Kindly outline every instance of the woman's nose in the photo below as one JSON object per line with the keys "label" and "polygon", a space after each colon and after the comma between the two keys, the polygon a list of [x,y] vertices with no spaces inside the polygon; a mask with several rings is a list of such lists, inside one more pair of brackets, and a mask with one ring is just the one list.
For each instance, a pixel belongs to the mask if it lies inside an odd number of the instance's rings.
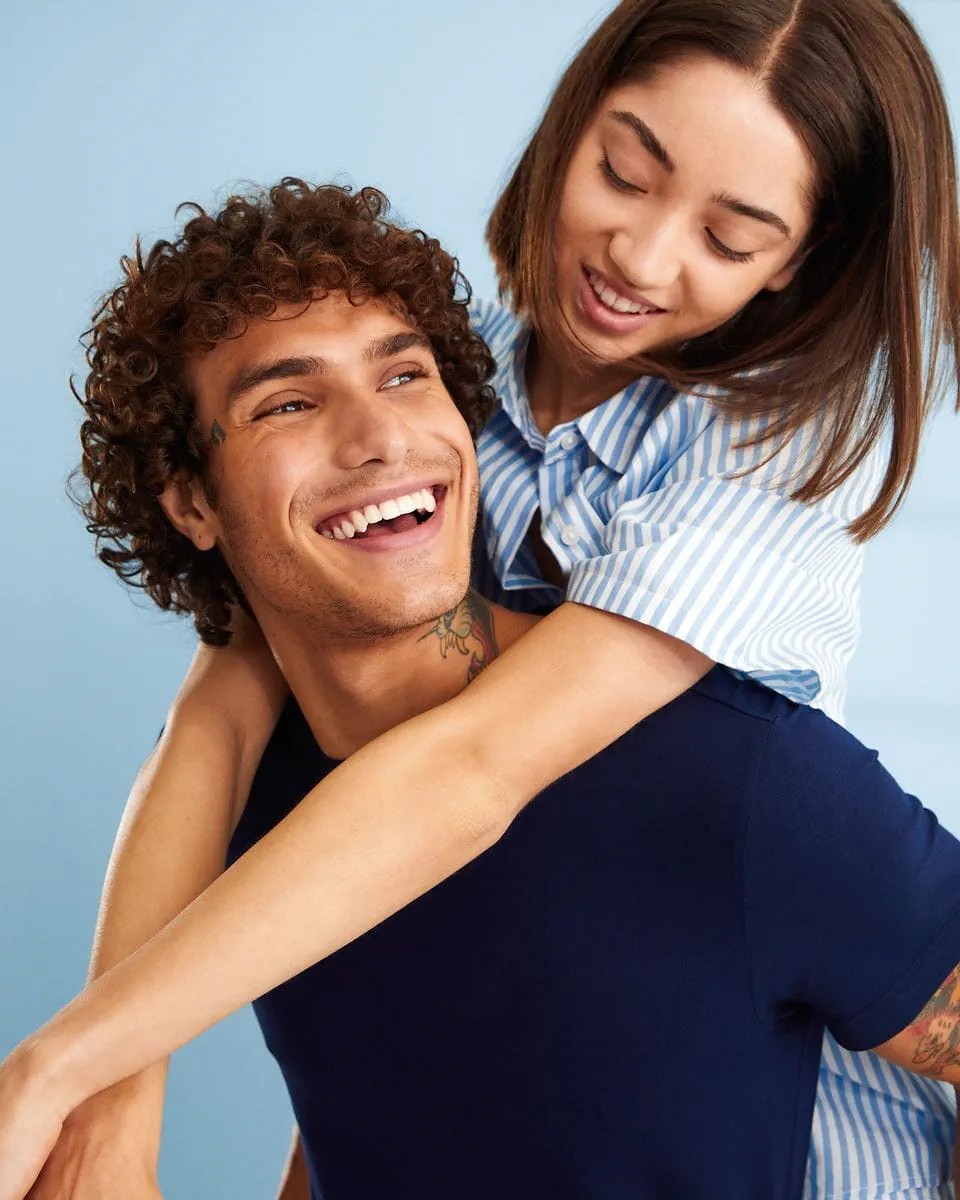
{"label": "woman's nose", "polygon": [[680,273],[682,260],[682,237],[676,222],[661,220],[649,224],[642,229],[621,231],[614,235],[609,246],[609,254],[612,262],[627,283],[639,291],[646,293],[663,290],[674,284]]}

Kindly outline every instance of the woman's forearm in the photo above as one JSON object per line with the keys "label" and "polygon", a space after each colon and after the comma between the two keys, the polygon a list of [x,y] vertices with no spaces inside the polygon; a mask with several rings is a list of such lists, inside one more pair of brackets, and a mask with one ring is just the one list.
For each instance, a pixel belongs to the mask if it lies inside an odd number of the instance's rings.
{"label": "woman's forearm", "polygon": [[73,1104],[160,1059],[226,1015],[375,926],[493,844],[520,809],[535,793],[609,744],[649,712],[681,693],[710,665],[689,647],[616,617],[566,605],[512,647],[460,697],[377,738],[327,777],[294,811],[139,952],[95,982],[41,1031],[44,1060]]}
{"label": "woman's forearm", "polygon": [[[139,774],[126,805],[104,883],[88,977],[91,982],[133,953],[195,899],[223,871],[228,841],[279,705],[280,695],[260,649],[227,652],[201,647],[172,708],[162,737]],[[167,1064],[165,1058],[99,1095],[86,1115],[90,1121],[108,1120],[127,1129],[135,1128],[159,1148]]]}

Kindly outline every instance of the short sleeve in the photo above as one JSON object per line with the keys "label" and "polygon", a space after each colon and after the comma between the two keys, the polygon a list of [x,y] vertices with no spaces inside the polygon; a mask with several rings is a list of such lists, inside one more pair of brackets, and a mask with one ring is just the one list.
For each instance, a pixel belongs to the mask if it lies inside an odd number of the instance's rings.
{"label": "short sleeve", "polygon": [[755,1005],[761,1018],[775,1020],[802,1006],[818,1014],[841,1044],[852,1050],[872,1048],[891,1038],[907,1026],[960,960],[960,844],[916,798],[905,793],[869,750],[819,712],[796,707],[772,724],[761,760],[745,844],[746,923],[750,946]]}
{"label": "short sleeve", "polygon": [[[859,630],[859,592],[863,550],[848,533],[849,524],[869,507],[879,488],[887,451],[880,445],[842,487],[816,503],[801,503],[790,498],[815,457],[817,429],[805,429],[768,461],[770,446],[745,447],[741,444],[757,433],[757,424],[720,413],[704,418],[705,399],[680,396],[647,428],[622,479],[603,531],[604,553],[573,564],[566,599],[636,619],[691,644],[712,659],[752,677],[800,703],[816,702],[839,718],[847,669]],[[654,475],[644,458],[669,442],[678,448]]]}

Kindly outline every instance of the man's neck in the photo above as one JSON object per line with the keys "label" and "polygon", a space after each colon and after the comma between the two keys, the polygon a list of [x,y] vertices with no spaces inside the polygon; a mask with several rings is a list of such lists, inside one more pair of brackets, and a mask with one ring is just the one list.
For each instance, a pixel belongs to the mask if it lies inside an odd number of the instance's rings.
{"label": "man's neck", "polygon": [[343,759],[385,731],[456,696],[512,642],[535,623],[536,619],[490,605],[472,589],[456,609],[423,626],[377,640],[331,643],[312,637],[300,627],[277,626],[264,621],[264,631],[283,673],[321,748],[330,758]]}

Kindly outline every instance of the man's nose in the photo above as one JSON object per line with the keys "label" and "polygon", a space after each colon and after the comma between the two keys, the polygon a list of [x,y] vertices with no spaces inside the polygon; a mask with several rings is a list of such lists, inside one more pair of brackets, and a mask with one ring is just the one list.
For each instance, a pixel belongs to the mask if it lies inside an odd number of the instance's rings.
{"label": "man's nose", "polygon": [[357,389],[341,395],[335,419],[335,455],[339,465],[345,469],[355,469],[371,462],[395,463],[403,460],[410,448],[410,428],[391,399],[383,394]]}
{"label": "man's nose", "polygon": [[625,280],[638,291],[646,293],[663,290],[674,284],[681,272],[683,256],[683,232],[678,219],[652,219],[639,229],[623,230],[615,234],[610,243],[609,252],[611,260]]}

